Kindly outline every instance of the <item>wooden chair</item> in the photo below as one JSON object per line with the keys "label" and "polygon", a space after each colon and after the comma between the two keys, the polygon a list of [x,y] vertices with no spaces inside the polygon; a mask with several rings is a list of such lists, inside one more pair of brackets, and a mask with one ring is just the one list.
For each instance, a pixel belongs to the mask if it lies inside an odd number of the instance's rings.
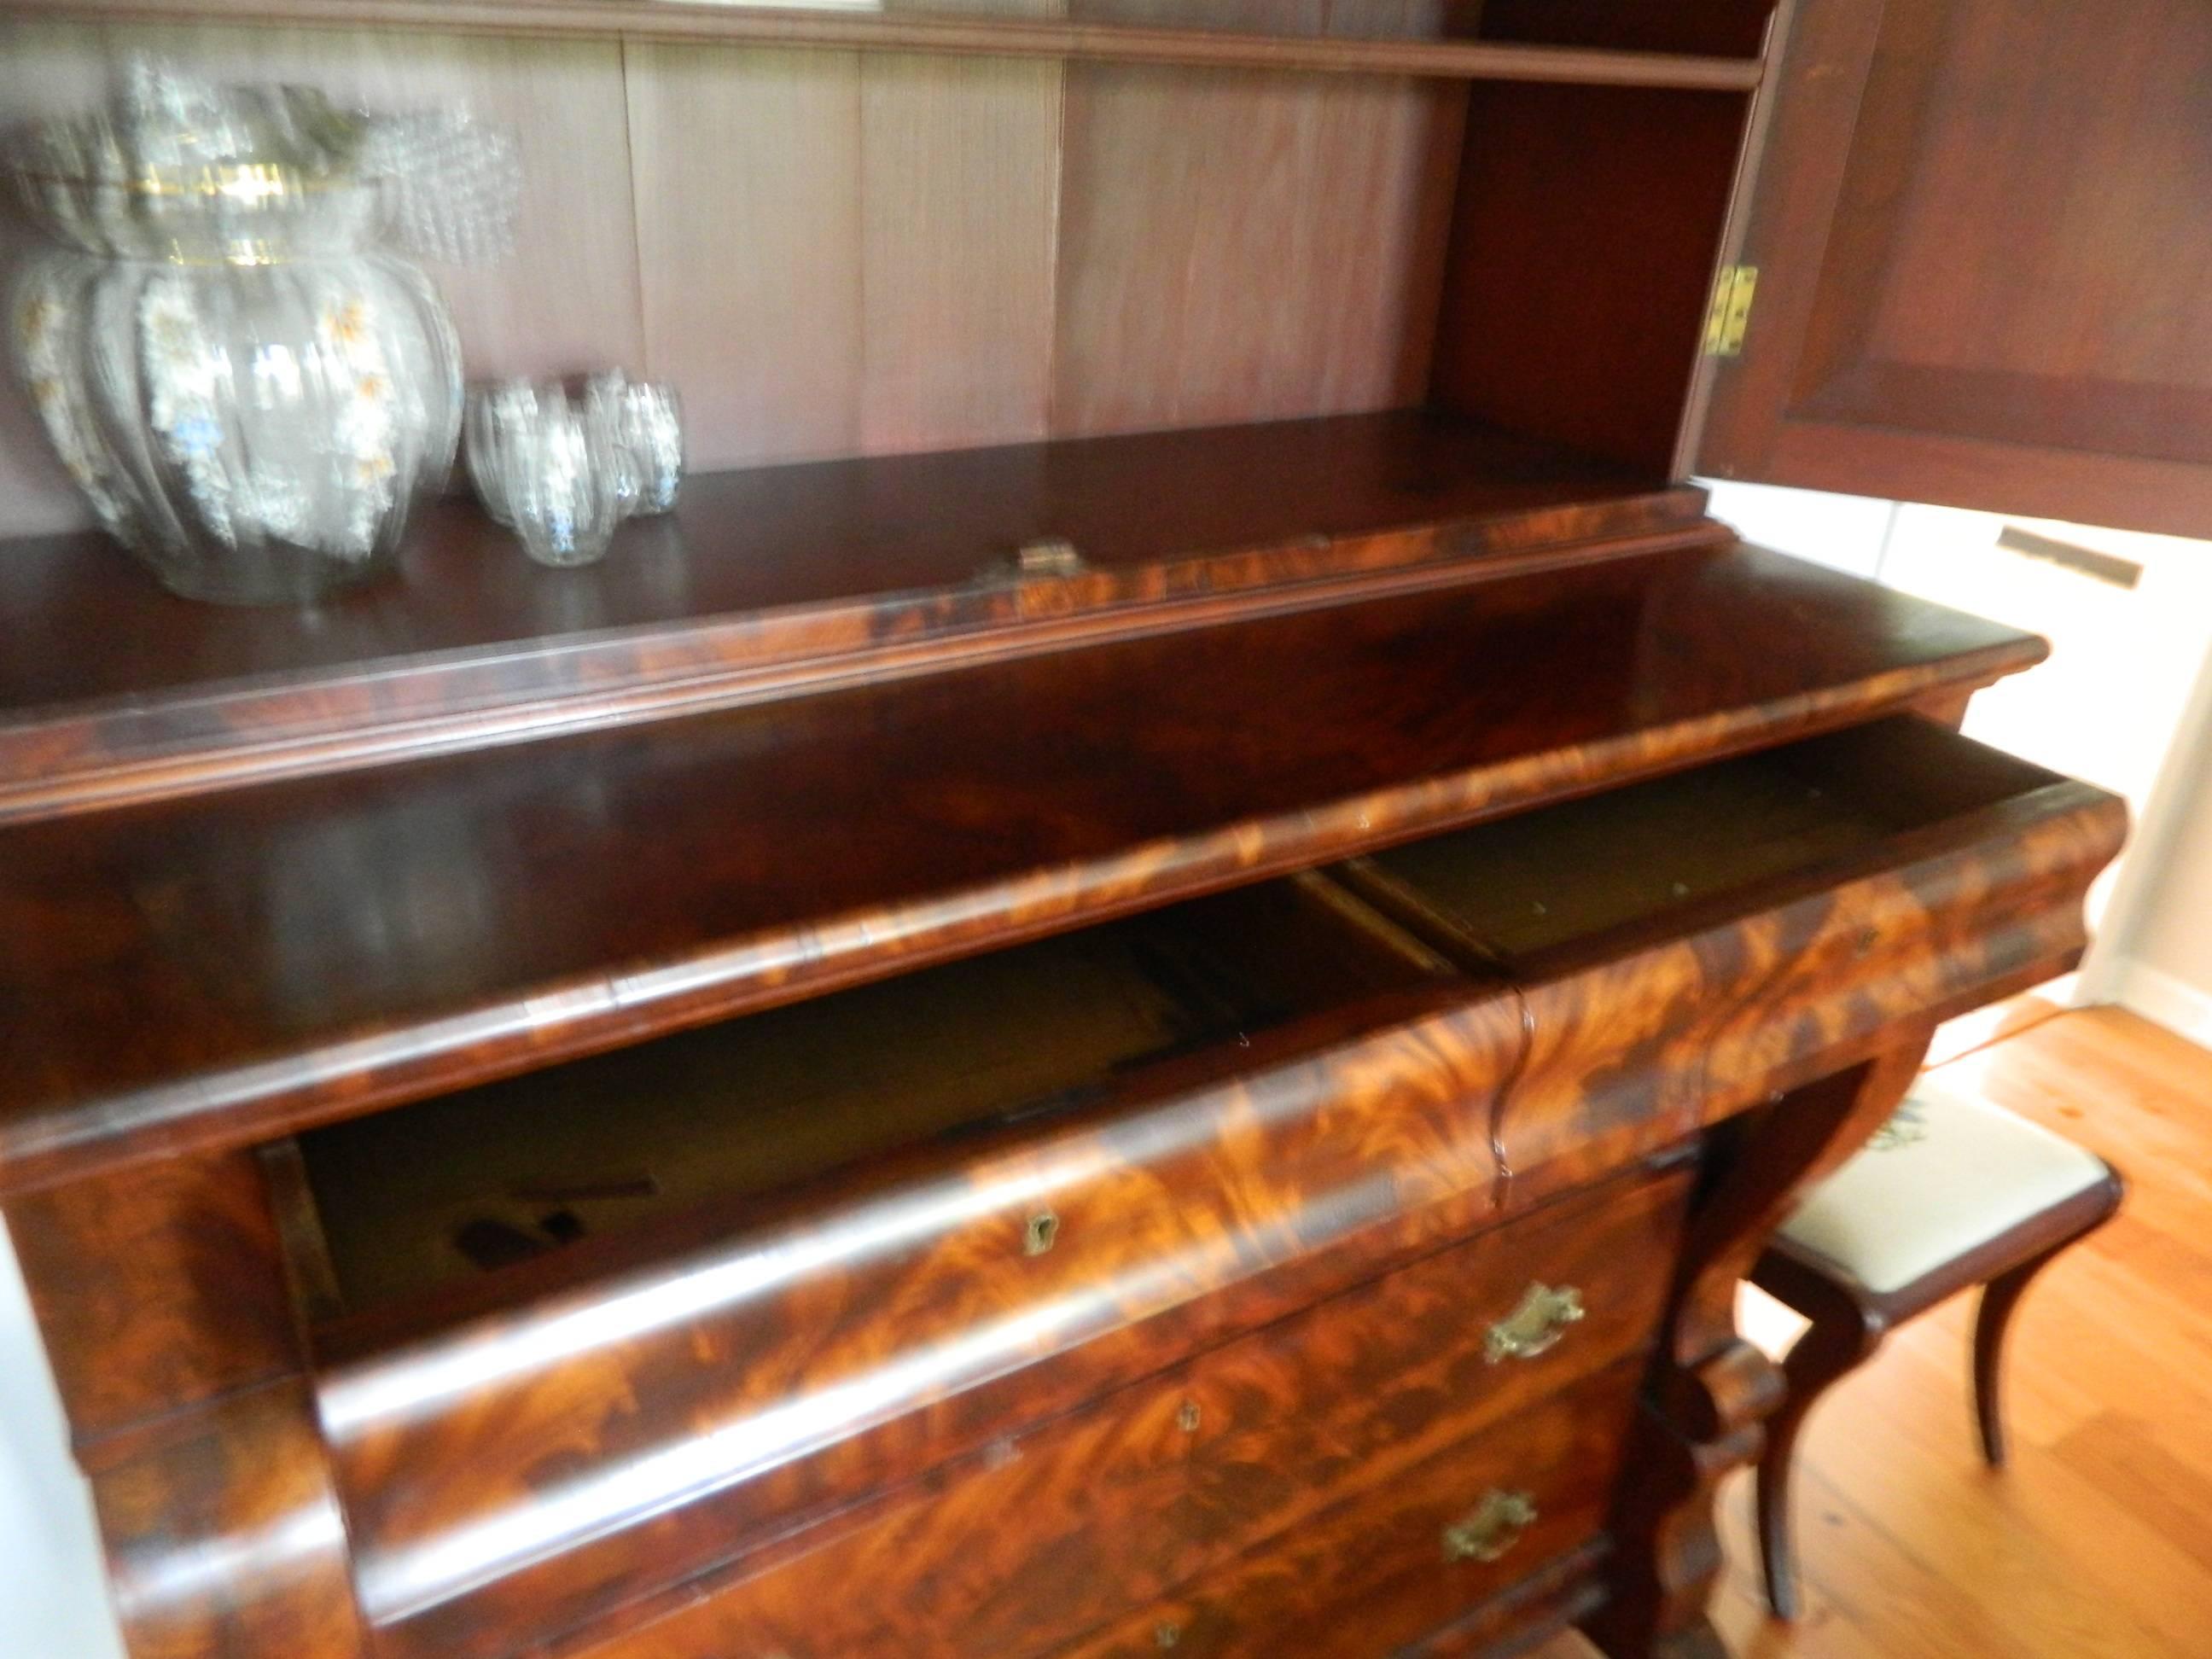
{"label": "wooden chair", "polygon": [[1794,1618],[1796,1602],[1790,1523],[1790,1471],[1796,1439],[1808,1414],[1827,1389],[1871,1357],[1887,1331],[1972,1285],[1984,1285],[1973,1342],[1973,1386],[1982,1450],[1993,1468],[2006,1462],[1999,1386],[2002,1340],[2026,1287],[2045,1264],[2114,1214],[2124,1197],[2123,1178],[2100,1158],[2062,1137],[1986,1102],[1923,1081],[1867,1146],[1817,1189],[1761,1255],[1751,1281],[1812,1322],[1784,1360],[1789,1398],[1766,1425],[1766,1445],[1757,1471],[1757,1511],[1766,1594],[1776,1617]]}

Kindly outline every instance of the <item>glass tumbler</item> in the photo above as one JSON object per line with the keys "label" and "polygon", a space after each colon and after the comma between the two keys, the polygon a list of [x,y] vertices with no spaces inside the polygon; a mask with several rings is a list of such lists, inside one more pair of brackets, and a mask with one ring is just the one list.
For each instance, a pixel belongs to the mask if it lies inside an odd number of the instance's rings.
{"label": "glass tumbler", "polygon": [[506,380],[473,387],[469,395],[464,431],[464,458],[471,483],[481,504],[494,521],[511,528],[514,520],[507,497],[507,474],[511,464],[504,452],[520,425],[536,417],[538,388],[527,380]]}
{"label": "glass tumbler", "polygon": [[594,375],[587,384],[586,400],[593,418],[605,425],[626,464],[629,512],[645,516],[666,513],[675,506],[684,472],[684,459],[680,404],[673,387],[665,383],[632,381],[617,370]]}
{"label": "glass tumbler", "polygon": [[495,445],[499,483],[495,489],[529,556],[547,567],[575,567],[603,556],[615,527],[625,511],[629,468],[603,423],[593,420],[558,386],[539,387],[532,407],[502,422]]}

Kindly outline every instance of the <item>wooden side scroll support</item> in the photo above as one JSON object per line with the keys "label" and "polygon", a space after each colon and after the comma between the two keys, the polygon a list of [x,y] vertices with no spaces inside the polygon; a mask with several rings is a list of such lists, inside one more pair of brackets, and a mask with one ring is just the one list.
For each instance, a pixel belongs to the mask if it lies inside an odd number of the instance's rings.
{"label": "wooden side scroll support", "polygon": [[293,1316],[270,1191],[252,1153],[239,1152],[140,1166],[11,1200],[5,1212],[101,1524],[116,1610],[132,1659],[228,1659],[281,1653],[288,1659],[362,1659],[368,1644],[353,1592],[345,1535]]}
{"label": "wooden side scroll support", "polygon": [[1921,1067],[1934,1028],[1920,1022],[1874,1058],[1789,1091],[1761,1111],[1735,1119],[1716,1130],[1709,1184],[1694,1212],[1664,1334],[1632,1439],[1611,1527],[1619,1547],[1612,1599],[1583,1626],[1592,1641],[1613,1659],[1727,1659],[1705,1610],[1723,1561],[1714,1513],[1716,1487],[1727,1473],[1756,1460],[1763,1443],[1763,1423],[1784,1398],[1780,1369],[1737,1334],[1733,1316],[1737,1286],[1800,1194],[1833,1170],[1866,1141],[1901,1102]]}

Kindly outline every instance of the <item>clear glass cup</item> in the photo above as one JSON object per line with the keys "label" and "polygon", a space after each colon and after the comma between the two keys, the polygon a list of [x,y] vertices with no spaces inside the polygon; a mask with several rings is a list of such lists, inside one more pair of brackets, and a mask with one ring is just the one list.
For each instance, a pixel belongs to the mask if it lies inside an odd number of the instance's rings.
{"label": "clear glass cup", "polygon": [[527,380],[505,380],[473,387],[470,392],[465,424],[464,454],[467,472],[478,500],[489,515],[502,526],[512,526],[513,516],[507,495],[507,461],[503,452],[511,434],[524,422],[534,418],[538,404],[538,387]]}
{"label": "clear glass cup", "polygon": [[646,515],[665,513],[673,508],[680,489],[684,463],[680,403],[672,386],[661,383],[632,381],[617,370],[592,376],[586,386],[586,400],[594,419],[604,424],[620,449],[627,465],[630,513]]}
{"label": "clear glass cup", "polygon": [[629,464],[609,429],[557,386],[539,387],[531,408],[512,399],[507,418],[495,420],[496,493],[528,555],[540,564],[560,568],[584,565],[602,557],[624,509],[630,486]]}

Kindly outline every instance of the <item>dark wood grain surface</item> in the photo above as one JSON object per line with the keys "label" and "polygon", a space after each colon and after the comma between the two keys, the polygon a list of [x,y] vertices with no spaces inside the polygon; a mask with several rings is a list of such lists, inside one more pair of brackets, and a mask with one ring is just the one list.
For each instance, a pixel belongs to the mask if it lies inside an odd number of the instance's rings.
{"label": "dark wood grain surface", "polygon": [[277,1233],[255,1161],[249,1153],[162,1161],[15,1199],[5,1206],[8,1228],[40,1327],[81,1458],[112,1434],[298,1370],[302,1358],[282,1273]]}
{"label": "dark wood grain surface", "polygon": [[1624,49],[1756,57],[1759,52],[1775,0],[1483,0],[1478,7],[1480,33],[1487,39]]}
{"label": "dark wood grain surface", "polygon": [[[564,1291],[326,1370],[319,1403],[351,1519],[362,1603],[392,1651],[437,1656],[505,1653],[524,1637],[562,1628],[819,1512],[914,1478],[950,1457],[1183,1358],[1194,1346],[1297,1309],[1266,1277],[1272,1269],[1334,1257],[1339,1274],[1371,1267],[1395,1220],[1487,1210],[1495,1171],[1488,1145],[1492,1094],[1521,1042],[1510,1003],[1493,998],[1311,1048],[1297,1043],[1200,1087],[1129,1088],[1136,1098],[975,1143],[929,1146],[761,1205],[696,1218],[694,1244],[622,1274],[579,1278]],[[1053,1218],[1048,1247],[1030,1231],[1039,1213]],[[1019,1376],[1018,1394],[988,1386]]]}
{"label": "dark wood grain surface", "polygon": [[[1742,96],[1645,90],[1623,94],[1571,87],[1491,86],[1473,88],[1431,382],[1440,404],[1673,477],[1748,107]],[[1639,280],[1625,284],[1618,273],[1632,264]]]}
{"label": "dark wood grain surface", "polygon": [[1758,1454],[1763,1422],[1782,1401],[1780,1370],[1735,1330],[1735,1296],[1762,1243],[1814,1185],[1854,1152],[1893,1112],[1918,1073],[1935,1026],[1931,1018],[1893,1023],[1883,1043],[1864,1059],[1778,1095],[1765,1111],[1737,1115],[1708,1142],[1707,1187],[1687,1233],[1659,1361],[1648,1378],[1627,1456],[1638,1475],[1613,1492],[1610,1528],[1624,1548],[1611,1600],[1583,1628],[1611,1658],[1724,1653],[1706,1611],[1722,1559],[1713,1508],[1719,1478]]}
{"label": "dark wood grain surface", "polygon": [[1439,949],[1474,969],[1507,975],[1525,1000],[1531,1039],[1498,1137],[1510,1202],[1539,1199],[1755,1103],[1764,1093],[1857,1061],[1867,1042],[1901,1020],[1982,1003],[2072,968],[2087,942],[2077,896],[2125,839],[2127,813],[2118,799],[1960,738],[1927,720],[1904,716],[1383,853],[1341,869],[1340,878]]}
{"label": "dark wood grain surface", "polygon": [[13,1038],[0,1066],[0,1182],[20,1186],[119,1159],[271,1135],[958,953],[1294,867],[1879,713],[1944,689],[1986,683],[2044,654],[2036,639],[1787,559],[1741,547],[1614,560],[1431,594],[1150,638],[626,729],[0,830],[0,922],[21,945],[0,969],[0,999]]}
{"label": "dark wood grain surface", "polygon": [[353,1315],[393,1304],[419,1309],[440,1287],[478,1279],[508,1257],[550,1253],[717,1204],[752,1218],[780,1190],[933,1140],[958,1139],[1077,1107],[1167,1066],[1187,1084],[1192,1059],[1228,1049],[1260,1066],[1279,1031],[1319,1016],[1354,1032],[1359,1009],[1451,981],[1445,963],[1360,925],[1357,906],[1318,877],[1306,876],[1243,888],[951,963],[398,1109],[345,1121],[277,1144],[296,1148],[338,1300]]}
{"label": "dark wood grain surface", "polygon": [[295,1376],[227,1396],[161,1425],[162,1432],[126,1460],[94,1472],[93,1495],[106,1548],[113,1606],[132,1659],[360,1659],[370,1650],[351,1586],[345,1522],[329,1483],[307,1382]]}
{"label": "dark wood grain surface", "polygon": [[[775,684],[1157,629],[1177,617],[1282,605],[1285,587],[1445,579],[1461,560],[1485,568],[1547,550],[1640,535],[1713,539],[1699,491],[1466,421],[1411,411],[750,469],[691,478],[672,517],[630,521],[602,563],[565,572],[538,568],[470,501],[421,508],[395,579],[340,593],[311,611],[210,607],[167,595],[97,532],[9,542],[0,571],[0,820],[214,787],[239,777],[321,769],[760,694]],[[1079,574],[1013,580],[1019,549],[1057,541],[1081,556]]]}
{"label": "dark wood grain surface", "polygon": [[[757,1552],[695,1589],[695,1600],[610,1641],[588,1630],[560,1648],[600,1659],[715,1659],[725,1654],[782,1650],[795,1659],[834,1659],[896,1650],[915,1659],[996,1659],[1032,1650],[1039,1631],[1080,1630],[1145,1606],[1249,1547],[1303,1527],[1339,1498],[1389,1481],[1424,1459],[1632,1353],[1666,1285],[1681,1218],[1687,1169],[1654,1179],[1642,1173],[1424,1261],[1046,1425],[816,1529],[821,1540]],[[1546,1353],[1498,1364],[1486,1353],[1490,1325],[1510,1314],[1533,1279],[1582,1290],[1589,1313]],[[1019,1529],[1005,1523],[1014,1514],[1036,1517]]]}
{"label": "dark wood grain surface", "polygon": [[[1054,1651],[1063,1659],[1153,1659],[1164,1648],[1217,1659],[1295,1654],[1319,1659],[1366,1659],[1374,1654],[1416,1651],[1419,1640],[1469,1616],[1522,1578],[1598,1540],[1622,1461],[1624,1430],[1633,1410],[1640,1367],[1632,1362],[1590,1379],[1519,1415],[1513,1422],[1447,1450],[1391,1482],[1360,1494],[1105,1632]],[[1490,1493],[1519,1493],[1531,1501],[1534,1520],[1510,1537],[1496,1559],[1455,1559],[1444,1548],[1444,1534],[1472,1518]]]}
{"label": "dark wood grain surface", "polygon": [[[1416,1533],[1438,1528],[1430,1464],[1288,1530],[1211,1577],[1166,1590],[1133,1629],[1172,1623],[1231,1650],[1279,1617],[1345,1642],[1370,1628],[1505,1632],[1571,1606],[1614,1654],[1695,1651],[1715,1556],[1709,1514],[1712,1481],[1747,1454],[1776,1395],[1772,1370],[1733,1334],[1725,1296],[1773,1212],[1887,1110],[1936,1013],[2049,969],[2080,945],[2080,894],[2118,838],[2118,804],[1918,721],[1898,721],[1734,763],[1755,786],[1695,790],[1705,823],[1747,820],[1686,861],[1677,845],[1700,821],[1668,805],[1682,784],[1614,792],[1611,810],[1645,862],[1549,916],[1516,915],[1546,858],[1591,851],[1589,805],[1556,806],[1557,837],[1534,821],[1497,827],[1504,889],[1463,882],[1516,942],[1469,958],[1487,987],[1431,981],[1428,1008],[1340,1007],[1315,1038],[1296,1026],[1131,1077],[1126,1103],[870,1162],[862,1173],[689,1221],[689,1247],[657,1237],[607,1240],[644,1262],[612,1276],[583,1248],[553,1285],[518,1269],[503,1310],[409,1340],[368,1333],[313,1385],[319,1434],[302,1434],[301,1392],[287,1383],[220,1397],[101,1462],[102,1499],[137,1630],[252,1651],[332,1584],[332,1546],[284,1573],[226,1572],[205,1594],[173,1589],[201,1536],[254,1537],[272,1508],[326,1536],[333,1476],[347,1511],[353,1579],[381,1651],[498,1655],[580,1621],[652,1622],[682,1655],[735,1620],[792,1618],[743,1586],[812,1550],[871,1547],[854,1529],[902,1514],[900,1488],[998,1468],[997,1441],[1485,1225],[1501,1200],[1553,1193],[1812,1075],[1770,1114],[1723,1133],[1718,1178],[1697,1210],[1659,1383],[1636,1421],[1636,1481],[1585,1492],[1554,1468],[1531,1477],[1547,1521],[1528,1532],[1531,1564],[1589,1543],[1609,1507],[1623,1553],[1614,1600],[1595,1613],[1565,1581],[1513,1613],[1471,1607],[1510,1584],[1505,1571],[1439,1572]],[[1618,1455],[1620,1425],[1571,1395],[1515,1416],[1518,1448],[1555,1412],[1598,1459]],[[1775,802],[1776,777],[1817,789],[1833,835]],[[1051,1250],[1028,1254],[1021,1229],[1043,1193],[1061,1226]],[[93,1323],[85,1348],[126,1352],[132,1334]],[[271,1283],[266,1221],[241,1266]],[[952,1594],[951,1566],[914,1581],[914,1595]],[[185,1190],[228,1164],[170,1163]],[[822,1535],[775,1542],[780,1522],[820,1521]],[[756,1539],[768,1553],[723,1572],[718,1563]],[[714,1459],[745,1455],[732,1485]],[[1097,1425],[1114,1444],[1141,1425]],[[1462,866],[1431,860],[1431,885]]]}
{"label": "dark wood grain surface", "polygon": [[[1182,1297],[1224,1293],[1208,1242],[1233,1239],[1237,1273],[1276,1265],[1279,1234],[1312,1252],[1351,1237],[1340,1230],[1468,1194],[1490,1171],[1499,1204],[1534,1204],[1686,1137],[1808,1073],[1829,1076],[1939,1011],[2064,967],[2081,945],[2079,894],[2116,847],[2123,817],[2113,799],[1906,720],[1728,764],[1715,777],[1614,791],[1603,804],[1615,855],[1639,862],[1611,896],[1529,918],[1517,953],[1485,947],[1468,965],[1498,979],[1463,1012],[1306,1057],[1295,1032],[1228,1054],[1228,1091],[1148,1093],[1057,1130],[1010,1127],[998,1140],[924,1147],[782,1202],[731,1204],[685,1223],[681,1248],[638,1235],[611,1242],[641,1264],[611,1274],[579,1247],[556,1292],[522,1281],[529,1300],[396,1346],[380,1343],[328,1374],[322,1414],[350,1506],[370,1615],[425,1653],[498,1653],[537,1620],[589,1617],[689,1560],[802,1512],[911,1478],[984,1432],[973,1391],[1008,1366],[986,1334],[1024,1333],[1023,1413],[1045,1409],[1170,1352]],[[1593,805],[1572,804],[1385,859],[1506,915],[1591,848]],[[1047,1194],[1063,1231],[1054,1249],[1024,1261],[1018,1233],[1026,1194]],[[656,1455],[690,1435],[746,1447],[756,1459],[716,1486],[712,1460]],[[826,1442],[780,1440],[781,1401],[819,1401],[796,1417]],[[847,1398],[899,1413],[896,1426],[854,1415]],[[775,1262],[816,1264],[786,1291]],[[1729,1408],[1755,1419],[1756,1391]],[[1174,1295],[1154,1307],[1153,1273]]]}
{"label": "dark wood grain surface", "polygon": [[2057,0],[1802,0],[1781,68],[1773,137],[1750,210],[1747,258],[1764,272],[1744,356],[1722,366],[1700,470],[1706,474],[2201,538],[2212,531],[2212,381],[2203,371],[2212,323],[2194,274],[2204,258],[2204,227],[2194,207],[2212,184],[2212,161],[2191,139],[2206,117],[2212,16],[2191,0],[2133,0],[2122,9],[2087,9]]}
{"label": "dark wood grain surface", "polygon": [[899,629],[898,601],[969,586],[1032,542],[1065,539],[1097,573],[1130,580],[1149,568],[1290,543],[1284,554],[1392,530],[1484,525],[1501,545],[1523,544],[1571,523],[1586,538],[1698,522],[1701,491],[1469,421],[1409,411],[753,468],[689,477],[673,515],[628,522],[604,562],[565,573],[539,568],[469,499],[424,507],[395,580],[339,592],[313,611],[202,606],[167,595],[98,532],[7,542],[0,565],[0,623],[12,645],[0,667],[0,711],[10,718],[115,697],[149,698],[249,678],[313,681],[454,652],[543,651],[564,640],[599,630],[679,629],[702,620],[867,601],[891,608],[882,625]]}
{"label": "dark wood grain surface", "polygon": [[[1706,404],[1779,465],[1817,427],[1841,470],[1888,443],[1935,444],[1934,479],[1987,464],[1986,416],[2063,484],[2136,446],[2101,481],[2192,480],[2186,329],[2118,337],[2112,283],[2142,249],[2092,229],[2143,188],[2129,121],[2186,133],[2199,36],[2172,0],[2130,0],[2176,49],[2136,64],[2130,33],[2045,0],[1893,0],[1879,32],[1846,0],[1786,0],[1807,51],[1769,101],[1758,1],[889,0],[876,14],[561,0],[0,0],[18,91],[61,96],[136,33],[332,69],[349,92],[489,88],[502,120],[601,133],[578,204],[574,283],[486,326],[495,282],[459,283],[465,327],[535,368],[588,338],[630,339],[659,374],[702,353],[699,433],[718,462],[1071,434],[1068,441],[709,475],[587,572],[538,572],[463,501],[425,511],[398,579],[304,614],[225,613],[166,599],[94,537],[0,547],[0,1188],[96,1503],[133,1659],[794,1659],[1504,1653],[1574,1620],[1613,1659],[1713,1659],[1714,1485],[1755,1452],[1780,1381],[1732,1322],[1736,1283],[1799,1191],[1850,1153],[1907,1086],[1935,1021],[2074,961],[2084,890],[2124,830],[2118,803],[1917,722],[2043,656],[2040,641],[1732,541],[1679,475]],[[1790,229],[1736,366],[1695,358],[1712,269]],[[1524,1291],[1557,1279],[1585,1298],[1556,1346],[1516,1359],[1489,1340]],[[1941,225],[1995,226],[2005,254],[1887,287]],[[459,1249],[488,1184],[548,1241],[516,1256]],[[1492,1490],[1534,1504],[1489,1552],[1460,1547]],[[1318,413],[1333,418],[1097,440],[1073,434]],[[2081,118],[2020,131],[2020,86]],[[1978,298],[2020,256],[2050,281]],[[2087,167],[2114,187],[2036,211]],[[1834,198],[1871,203],[1823,253]],[[1741,191],[1771,131],[1777,189]],[[620,1225],[609,1193],[665,1201]]]}

